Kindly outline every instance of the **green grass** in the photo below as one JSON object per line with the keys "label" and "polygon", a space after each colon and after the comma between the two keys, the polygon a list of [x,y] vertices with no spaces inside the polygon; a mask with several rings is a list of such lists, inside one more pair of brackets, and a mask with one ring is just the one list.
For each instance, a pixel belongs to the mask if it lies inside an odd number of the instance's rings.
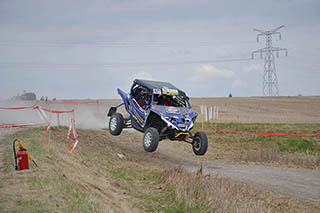
{"label": "green grass", "polygon": [[158,180],[162,177],[163,173],[159,171],[142,170],[138,170],[133,168],[114,168],[116,169],[112,169],[110,172],[114,177],[122,179],[130,182],[131,181],[135,180],[147,182],[157,181]]}
{"label": "green grass", "polygon": [[187,207],[185,202],[177,199],[174,188],[171,186],[166,186],[163,188],[162,184],[162,180],[164,177],[164,172],[156,170],[129,168],[117,168],[110,171],[113,176],[126,182],[128,185],[124,184],[123,188],[130,191],[134,196],[145,200],[144,204],[141,207],[144,211],[149,212],[165,212],[170,213],[181,212],[209,212],[209,211],[204,204],[199,204],[191,207]]}
{"label": "green grass", "polygon": [[282,140],[281,142],[277,142],[277,143],[279,147],[279,151],[284,152],[294,153],[297,152],[302,152],[319,153],[320,149],[319,143],[316,143],[309,139],[310,140],[306,139],[302,138],[303,139],[295,138],[289,138],[286,140]]}
{"label": "green grass", "polygon": [[30,189],[33,190],[42,190],[47,189],[52,183],[53,185],[53,181],[48,177],[45,177],[33,176],[29,178],[28,177],[27,181]]}
{"label": "green grass", "polygon": [[[61,176],[59,167],[56,162],[58,155],[47,147],[47,136],[43,133],[43,129],[35,128],[15,133],[4,140],[5,148],[9,151],[5,152],[4,160],[5,168],[0,176],[1,182],[6,185],[0,188],[0,211],[5,212],[9,210],[15,212],[65,212],[96,212],[102,209],[99,203],[92,199],[92,196],[87,194],[80,185],[71,183]],[[29,155],[31,153],[40,168],[36,168],[29,160],[29,170],[19,171],[15,171],[11,165],[13,161],[12,143],[15,138],[20,138],[28,150]]]}
{"label": "green grass", "polygon": [[173,206],[161,209],[161,212],[168,213],[183,213],[187,212],[192,213],[197,213],[212,212],[206,208],[204,204],[201,204],[188,208],[185,203],[180,203],[180,204]]}
{"label": "green grass", "polygon": [[[250,135],[231,133],[227,133],[215,131],[207,124],[204,130],[201,129],[201,124],[196,123],[194,132],[198,131],[205,131],[208,136],[215,137],[223,137],[222,143],[233,143],[236,141],[240,141],[243,148],[247,148],[253,144],[265,148],[272,146],[273,144],[277,144],[279,147],[279,151],[285,153],[306,153],[316,155],[320,154],[320,136],[293,137],[285,136],[277,137],[279,136],[264,136]],[[217,126],[218,129],[222,129],[245,132],[258,133],[269,133],[292,134],[320,134],[320,124],[275,124],[255,123],[251,124],[241,123],[218,123]]]}

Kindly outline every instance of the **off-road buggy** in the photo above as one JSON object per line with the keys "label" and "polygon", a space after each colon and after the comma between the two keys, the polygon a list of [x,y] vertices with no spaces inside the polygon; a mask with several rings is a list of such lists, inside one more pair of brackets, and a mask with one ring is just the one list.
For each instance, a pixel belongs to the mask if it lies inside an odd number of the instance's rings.
{"label": "off-road buggy", "polygon": [[[133,128],[144,133],[143,144],[145,151],[152,152],[157,149],[159,141],[166,139],[182,141],[192,144],[193,150],[196,155],[204,155],[207,150],[208,143],[206,134],[203,132],[198,132],[193,135],[191,132],[198,114],[199,113],[193,111],[189,102],[189,98],[185,93],[169,83],[163,82],[136,79],[134,81],[129,94],[126,93],[119,89],[116,89],[123,100],[123,103],[115,107],[109,108],[108,116],[111,116],[109,123],[109,130],[112,135],[118,135],[122,132],[123,128]],[[117,108],[123,105],[130,116],[124,118],[122,114],[117,113]]]}

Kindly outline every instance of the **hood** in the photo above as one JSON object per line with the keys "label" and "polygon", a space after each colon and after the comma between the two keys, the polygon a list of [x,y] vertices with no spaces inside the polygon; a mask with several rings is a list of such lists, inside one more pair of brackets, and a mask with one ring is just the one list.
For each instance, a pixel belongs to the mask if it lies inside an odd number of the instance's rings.
{"label": "hood", "polygon": [[151,106],[151,111],[152,111],[159,115],[163,121],[167,123],[168,126],[174,129],[181,131],[190,131],[193,127],[193,123],[198,115],[198,113],[193,111],[191,108],[179,107],[172,107],[156,105]]}

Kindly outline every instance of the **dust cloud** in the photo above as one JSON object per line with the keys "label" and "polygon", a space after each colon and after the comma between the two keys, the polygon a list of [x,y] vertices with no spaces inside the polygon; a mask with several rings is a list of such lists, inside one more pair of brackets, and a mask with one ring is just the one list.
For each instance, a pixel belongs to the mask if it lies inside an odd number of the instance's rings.
{"label": "dust cloud", "polygon": [[[41,106],[45,108],[53,110],[57,110],[68,111],[74,109],[75,111],[75,122],[77,128],[88,129],[99,129],[108,127],[108,119],[107,113],[109,108],[118,104],[121,103],[121,100],[103,100],[96,103],[84,104],[56,104],[48,102],[40,101],[0,101],[0,107],[5,107],[9,108],[12,107],[37,106]],[[9,124],[18,124],[39,123],[49,121],[51,116],[52,126],[69,126],[71,121],[72,113],[54,114],[54,113],[42,112],[46,115],[42,116],[38,110],[32,109],[10,110],[0,109],[0,125]]]}

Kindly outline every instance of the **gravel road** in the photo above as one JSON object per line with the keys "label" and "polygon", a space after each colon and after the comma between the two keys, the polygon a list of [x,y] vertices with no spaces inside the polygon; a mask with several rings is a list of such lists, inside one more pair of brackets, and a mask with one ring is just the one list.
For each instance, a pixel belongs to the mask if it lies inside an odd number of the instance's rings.
{"label": "gravel road", "polygon": [[[307,199],[320,202],[320,170],[311,170],[287,168],[280,168],[261,166],[257,166],[249,165],[251,166],[233,164],[229,164],[214,162],[203,162],[203,170],[204,174],[217,174],[223,176],[228,177],[234,180],[249,183],[247,184],[253,185],[256,189],[264,191],[269,191],[285,195]],[[194,170],[198,168],[193,165],[187,164],[184,165],[187,169]]]}
{"label": "gravel road", "polygon": [[197,171],[202,164],[203,174],[215,174],[226,177],[231,178],[232,180],[246,183],[252,186],[259,191],[272,192],[279,194],[320,202],[320,170],[313,170],[290,168],[283,168],[263,166],[253,165],[247,165],[224,163],[213,161],[202,160],[201,157],[193,156],[193,152],[187,152],[177,148],[173,143],[164,141],[160,143],[157,152],[153,153],[146,153],[140,148],[141,144],[136,143],[136,147],[132,146],[138,153],[145,156],[149,160],[156,161],[162,164],[167,164],[171,166],[182,166],[189,171]]}

